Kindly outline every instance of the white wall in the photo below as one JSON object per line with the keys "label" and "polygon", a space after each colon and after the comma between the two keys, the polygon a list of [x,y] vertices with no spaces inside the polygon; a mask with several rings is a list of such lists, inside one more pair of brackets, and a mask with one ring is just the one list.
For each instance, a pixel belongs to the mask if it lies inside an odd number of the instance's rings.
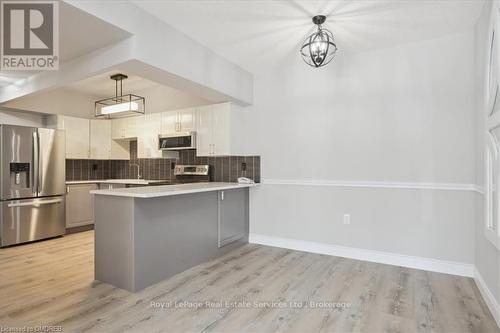
{"label": "white wall", "polygon": [[[234,114],[233,124],[237,127],[234,143],[249,153],[261,152],[264,185],[253,191],[251,206],[251,233],[311,241],[468,263],[474,263],[474,195],[472,189],[475,179],[475,140],[473,48],[474,36],[471,31],[441,38],[356,54],[340,54],[327,68],[315,69],[309,67],[295,54],[279,66],[266,68],[254,74],[255,86],[254,105]],[[317,183],[340,182],[369,185],[374,182],[396,186],[401,181],[410,187],[437,183],[446,188],[456,188],[460,190],[427,190],[295,185],[277,184],[277,180],[286,183],[313,180]],[[351,226],[342,225],[343,213],[352,214]]]}
{"label": "white wall", "polygon": [[3,108],[0,107],[0,124],[4,124],[24,126],[41,127],[46,127],[47,117],[46,115],[38,113],[28,112]]}
{"label": "white wall", "polygon": [[[477,132],[476,143],[476,183],[484,188],[484,164],[485,140],[484,136],[486,132],[485,115],[487,112],[486,84],[488,69],[489,47],[491,41],[489,39],[490,20],[493,2],[486,2],[484,8],[483,12],[476,26],[475,33],[475,65],[476,109],[475,107]],[[492,243],[485,237],[484,230],[485,221],[484,216],[485,209],[484,196],[480,194],[476,194],[476,214],[475,247],[475,264],[485,283],[495,299],[497,303],[500,303],[500,253]]]}

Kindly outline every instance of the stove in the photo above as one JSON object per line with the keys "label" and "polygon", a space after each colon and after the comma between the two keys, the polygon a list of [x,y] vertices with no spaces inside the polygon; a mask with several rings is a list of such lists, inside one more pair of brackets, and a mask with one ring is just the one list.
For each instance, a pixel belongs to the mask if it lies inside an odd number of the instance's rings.
{"label": "stove", "polygon": [[176,178],[174,183],[187,183],[204,182],[208,182],[212,180],[211,169],[209,165],[176,165],[174,169],[174,174]]}

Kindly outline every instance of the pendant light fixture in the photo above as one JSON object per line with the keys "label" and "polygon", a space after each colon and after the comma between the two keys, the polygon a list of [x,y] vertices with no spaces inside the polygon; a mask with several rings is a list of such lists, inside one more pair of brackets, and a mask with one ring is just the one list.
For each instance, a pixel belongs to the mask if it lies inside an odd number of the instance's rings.
{"label": "pendant light fixture", "polygon": [[141,114],[145,114],[145,98],[143,97],[132,94],[127,94],[123,95],[122,82],[123,80],[128,78],[128,76],[120,73],[111,76],[110,78],[115,81],[115,96],[113,97],[101,100],[95,102],[95,116],[98,117],[107,117],[105,118],[120,117]]}
{"label": "pendant light fixture", "polygon": [[312,18],[313,23],[317,26],[317,31],[306,37],[300,49],[300,52],[303,59],[307,64],[315,68],[323,66],[327,64],[333,59],[337,49],[332,32],[322,27],[322,24],[326,21],[326,16],[322,15],[317,15]]}

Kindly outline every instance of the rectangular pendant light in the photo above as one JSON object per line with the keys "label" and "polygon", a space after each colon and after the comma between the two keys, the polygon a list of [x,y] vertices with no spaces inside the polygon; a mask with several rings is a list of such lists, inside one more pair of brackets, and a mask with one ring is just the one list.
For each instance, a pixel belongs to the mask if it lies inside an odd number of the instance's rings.
{"label": "rectangular pendant light", "polygon": [[145,101],[144,97],[139,96],[131,94],[128,94],[102,100],[95,102],[95,117],[119,117],[136,115],[145,113]]}
{"label": "rectangular pendant light", "polygon": [[101,114],[104,114],[103,115],[116,113],[123,112],[138,111],[139,107],[138,103],[134,102],[126,102],[122,103],[113,105],[105,106],[101,108]]}
{"label": "rectangular pendant light", "polygon": [[98,117],[107,117],[105,118],[120,117],[141,114],[145,114],[145,98],[143,97],[132,94],[122,94],[122,80],[129,78],[124,74],[119,73],[111,76],[110,78],[115,81],[115,96],[101,100],[95,102],[95,116]]}

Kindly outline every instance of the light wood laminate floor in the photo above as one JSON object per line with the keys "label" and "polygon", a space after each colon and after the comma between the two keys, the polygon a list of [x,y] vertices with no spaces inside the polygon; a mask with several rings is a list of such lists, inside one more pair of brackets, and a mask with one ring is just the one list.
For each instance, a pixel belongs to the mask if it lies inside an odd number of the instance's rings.
{"label": "light wood laminate floor", "polygon": [[[89,231],[51,240],[0,250],[0,326],[7,327],[50,325],[60,325],[64,332],[273,332],[499,332],[497,327],[472,279],[405,268],[257,245],[247,245],[219,259],[200,265],[135,294],[93,280],[93,232]],[[331,305],[339,303],[337,308],[298,308],[298,304],[319,305]],[[206,301],[229,301],[231,306],[221,306],[217,303],[207,306]],[[172,308],[158,308],[163,304]]]}

